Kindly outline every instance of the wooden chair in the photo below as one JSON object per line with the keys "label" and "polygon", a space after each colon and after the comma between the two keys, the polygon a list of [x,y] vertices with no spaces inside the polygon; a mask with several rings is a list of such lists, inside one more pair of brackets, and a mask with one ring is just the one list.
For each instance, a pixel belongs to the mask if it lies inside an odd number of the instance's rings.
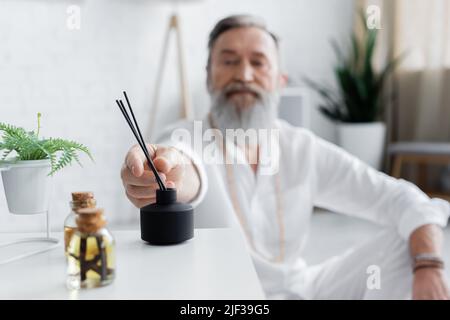
{"label": "wooden chair", "polygon": [[427,173],[428,165],[437,165],[450,166],[450,143],[409,142],[392,143],[388,148],[388,153],[392,160],[391,172],[390,172],[393,177],[400,178],[402,174],[402,169],[405,164],[412,164],[418,166],[418,186],[431,197],[438,197],[450,201],[450,194],[444,194],[427,189]]}

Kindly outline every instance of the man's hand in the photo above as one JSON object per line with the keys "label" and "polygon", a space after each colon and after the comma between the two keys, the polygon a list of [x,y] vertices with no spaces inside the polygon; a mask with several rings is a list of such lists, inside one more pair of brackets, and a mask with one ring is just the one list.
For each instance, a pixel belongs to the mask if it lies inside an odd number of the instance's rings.
{"label": "man's hand", "polygon": [[[200,183],[197,173],[193,165],[188,158],[175,148],[171,147],[157,146],[155,151],[155,145],[146,144],[150,156],[161,178],[167,187],[175,187],[177,190],[177,196],[179,201],[190,201],[197,193]],[[136,207],[141,208],[156,201],[156,190],[159,188],[155,177],[148,165],[144,153],[138,145],[134,145],[128,152],[121,170],[121,176],[127,197]]]}
{"label": "man's hand", "polygon": [[[450,295],[446,278],[442,269],[436,268],[422,268],[415,271],[414,275],[412,299],[450,299]],[[432,253],[441,257],[443,238],[443,234],[442,230],[438,225],[428,224],[418,228],[410,235],[410,246],[411,256],[414,257],[422,253]]]}
{"label": "man's hand", "polygon": [[442,269],[432,268],[424,268],[416,271],[414,275],[413,292],[413,300],[450,300],[450,294],[446,279],[444,273]]}

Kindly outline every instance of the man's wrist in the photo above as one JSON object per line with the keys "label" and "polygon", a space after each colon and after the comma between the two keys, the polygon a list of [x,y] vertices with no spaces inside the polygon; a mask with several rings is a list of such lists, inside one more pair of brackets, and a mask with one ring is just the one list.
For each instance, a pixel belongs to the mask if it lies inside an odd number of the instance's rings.
{"label": "man's wrist", "polygon": [[182,149],[175,148],[179,153],[182,160],[181,160],[183,164],[185,169],[185,173],[182,182],[180,182],[180,193],[182,196],[179,201],[188,203],[192,201],[197,198],[200,191],[200,186],[201,182],[200,178],[200,174],[197,167],[194,163],[190,156],[186,154]]}

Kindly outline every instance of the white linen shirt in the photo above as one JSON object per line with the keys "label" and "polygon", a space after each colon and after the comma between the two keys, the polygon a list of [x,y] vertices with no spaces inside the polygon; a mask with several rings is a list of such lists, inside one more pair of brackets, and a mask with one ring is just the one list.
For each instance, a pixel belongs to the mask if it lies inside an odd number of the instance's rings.
{"label": "white linen shirt", "polygon": [[[395,179],[372,168],[340,148],[318,137],[308,130],[292,126],[283,120],[278,120],[280,154],[279,173],[282,193],[283,221],[285,232],[285,259],[280,263],[272,262],[262,257],[258,252],[270,257],[278,257],[280,236],[276,212],[276,201],[274,176],[261,174],[259,169],[255,174],[249,164],[233,164],[233,171],[240,207],[257,251],[255,253],[247,242],[247,247],[251,254],[254,264],[267,298],[272,299],[306,296],[299,289],[307,274],[307,266],[302,257],[302,251],[308,232],[313,207],[317,206],[336,212],[365,219],[385,227],[396,228],[399,234],[406,240],[415,229],[425,224],[435,224],[444,227],[447,223],[450,212],[450,203],[440,199],[431,199],[413,184],[401,179]],[[171,140],[172,130],[183,127],[193,134],[195,130],[193,122],[183,121],[168,128],[162,136],[159,144],[176,146],[192,158],[196,164],[201,180],[200,192],[192,203],[195,208],[196,227],[219,227],[228,226],[241,228],[233,208],[227,184],[225,166],[221,164],[205,164],[200,154],[190,145]],[[207,120],[203,120],[203,131],[210,128]],[[237,151],[237,156],[244,157],[243,152]]]}

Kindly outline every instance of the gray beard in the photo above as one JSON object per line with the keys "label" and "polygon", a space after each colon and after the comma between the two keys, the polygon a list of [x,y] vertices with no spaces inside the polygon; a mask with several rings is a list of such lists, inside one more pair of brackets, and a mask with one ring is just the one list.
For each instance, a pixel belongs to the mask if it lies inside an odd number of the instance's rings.
{"label": "gray beard", "polygon": [[270,93],[265,92],[260,94],[260,97],[254,105],[244,108],[239,108],[232,103],[228,101],[223,93],[210,93],[212,103],[210,112],[216,126],[222,133],[225,137],[226,129],[241,129],[245,130],[250,129],[268,129],[273,128],[277,115],[277,109],[280,98],[278,90]]}

